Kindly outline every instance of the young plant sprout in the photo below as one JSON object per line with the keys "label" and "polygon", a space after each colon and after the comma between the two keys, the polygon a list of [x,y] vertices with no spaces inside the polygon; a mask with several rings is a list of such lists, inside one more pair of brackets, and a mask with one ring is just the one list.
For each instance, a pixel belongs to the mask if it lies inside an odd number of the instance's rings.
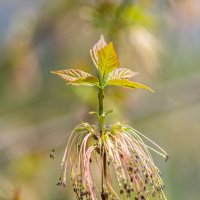
{"label": "young plant sprout", "polygon": [[[81,85],[90,86],[94,86],[98,88],[99,112],[90,112],[90,114],[96,114],[98,121],[98,126],[87,123],[81,123],[73,130],[69,138],[61,164],[61,174],[58,185],[65,185],[67,175],[70,174],[74,190],[78,200],[123,200],[127,199],[140,200],[150,200],[154,199],[167,200],[163,191],[164,185],[158,169],[154,163],[149,150],[156,152],[167,160],[169,156],[164,150],[151,140],[135,129],[127,125],[120,123],[105,125],[105,119],[108,114],[112,112],[111,110],[104,112],[103,100],[105,87],[112,85],[133,89],[139,88],[151,91],[153,90],[140,83],[134,82],[128,79],[138,74],[126,68],[120,68],[119,61],[112,42],[106,43],[102,35],[99,40],[90,51],[93,62],[98,72],[98,78],[92,75],[79,69],[69,69],[56,71],[52,71],[52,73],[60,76],[68,84],[79,86]],[[98,183],[92,172],[92,163],[95,163],[101,175],[101,184]],[[144,142],[146,140],[153,145],[147,146]]]}

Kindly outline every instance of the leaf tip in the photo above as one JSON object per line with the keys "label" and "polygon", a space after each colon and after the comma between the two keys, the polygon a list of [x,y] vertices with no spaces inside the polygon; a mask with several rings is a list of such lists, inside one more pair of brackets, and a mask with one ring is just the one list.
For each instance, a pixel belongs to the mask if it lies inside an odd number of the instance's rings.
{"label": "leaf tip", "polygon": [[156,92],[154,90],[147,86],[146,86],[143,88],[153,93]]}
{"label": "leaf tip", "polygon": [[56,71],[50,71],[51,74],[58,74],[58,72]]}
{"label": "leaf tip", "polygon": [[148,87],[148,90],[153,93],[156,92],[154,90]]}
{"label": "leaf tip", "polygon": [[102,33],[100,36],[100,40],[105,40],[104,35]]}
{"label": "leaf tip", "polygon": [[100,41],[104,44],[106,44],[105,38],[103,34],[100,35],[100,40],[98,41]]}
{"label": "leaf tip", "polygon": [[133,70],[133,76],[137,75],[141,75],[140,74],[139,72],[134,72]]}

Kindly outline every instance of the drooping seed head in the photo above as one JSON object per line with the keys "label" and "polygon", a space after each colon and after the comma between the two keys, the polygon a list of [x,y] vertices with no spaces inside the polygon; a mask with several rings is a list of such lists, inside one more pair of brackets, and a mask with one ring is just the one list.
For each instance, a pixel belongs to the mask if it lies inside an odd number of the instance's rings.
{"label": "drooping seed head", "polygon": [[[61,179],[58,184],[59,185],[66,184],[66,179],[69,169],[73,186],[77,199],[96,200],[101,198],[101,195],[106,195],[110,199],[127,199],[131,197],[140,200],[157,199],[158,197],[161,199],[166,199],[163,191],[164,185],[158,169],[155,165],[151,156],[149,149],[154,151],[164,157],[168,157],[167,153],[156,144],[141,133],[130,127],[119,123],[105,127],[104,131],[100,133],[97,127],[93,125],[89,125],[88,123],[83,123],[78,125],[71,134],[64,154],[61,166]],[[97,180],[92,172],[91,167],[95,162],[101,171],[102,165],[102,153],[106,153],[106,158],[107,176],[103,187],[104,187],[105,194],[100,194],[100,187]],[[144,143],[143,139],[145,139],[152,143],[153,147],[149,147]],[[113,185],[115,179],[118,183]]]}

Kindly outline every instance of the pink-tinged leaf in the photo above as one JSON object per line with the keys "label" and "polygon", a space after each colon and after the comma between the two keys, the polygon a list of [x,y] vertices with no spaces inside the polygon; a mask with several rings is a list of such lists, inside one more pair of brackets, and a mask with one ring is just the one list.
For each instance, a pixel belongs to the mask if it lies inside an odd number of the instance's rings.
{"label": "pink-tinged leaf", "polygon": [[59,76],[68,84],[75,85],[80,86],[78,85],[93,86],[98,86],[99,84],[99,83],[98,79],[94,76],[88,73],[81,70],[75,69],[68,69],[64,70],[52,71],[50,72]]}
{"label": "pink-tinged leaf", "polygon": [[152,92],[154,92],[152,89],[142,84],[135,82],[133,82],[127,79],[112,79],[114,80],[109,80],[107,83],[107,85],[111,85],[120,86],[122,87],[134,89],[139,88],[151,91]]}
{"label": "pink-tinged leaf", "polygon": [[100,38],[100,40],[94,45],[92,49],[90,49],[90,54],[94,64],[95,64],[95,65],[98,71],[98,57],[97,52],[103,48],[108,44],[106,43],[103,35],[101,35]]}
{"label": "pink-tinged leaf", "polygon": [[119,68],[115,69],[111,72],[110,72],[108,76],[108,80],[119,79],[125,79],[130,78],[138,74],[138,73],[126,68]]}

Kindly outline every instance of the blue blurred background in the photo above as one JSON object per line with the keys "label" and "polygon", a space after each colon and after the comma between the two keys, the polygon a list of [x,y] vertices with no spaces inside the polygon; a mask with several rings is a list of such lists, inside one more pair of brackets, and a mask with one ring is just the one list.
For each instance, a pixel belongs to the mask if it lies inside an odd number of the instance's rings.
{"label": "blue blurred background", "polygon": [[[169,200],[200,200],[200,194],[200,54],[200,0],[184,0],[180,1],[170,0],[142,0],[138,1],[124,0],[73,1],[67,0],[0,0],[0,7],[0,200],[36,200],[75,199],[69,182],[66,188],[56,187],[60,171],[59,167],[67,136],[78,123],[85,121],[96,123],[92,116],[87,115],[90,110],[97,110],[97,92],[94,88],[65,86],[62,80],[50,74],[51,70],[70,68],[79,68],[95,74],[95,68],[92,64],[88,51],[99,38],[100,34],[104,35],[107,41],[113,41],[122,65],[140,73],[135,79],[153,88],[155,93],[110,87],[106,91],[105,108],[114,110],[107,123],[124,122],[136,128],[155,141],[170,154],[170,160],[166,163],[158,156],[154,155],[155,162],[161,170],[163,178],[166,184],[166,193]],[[57,145],[55,160],[49,160],[49,151]]]}

